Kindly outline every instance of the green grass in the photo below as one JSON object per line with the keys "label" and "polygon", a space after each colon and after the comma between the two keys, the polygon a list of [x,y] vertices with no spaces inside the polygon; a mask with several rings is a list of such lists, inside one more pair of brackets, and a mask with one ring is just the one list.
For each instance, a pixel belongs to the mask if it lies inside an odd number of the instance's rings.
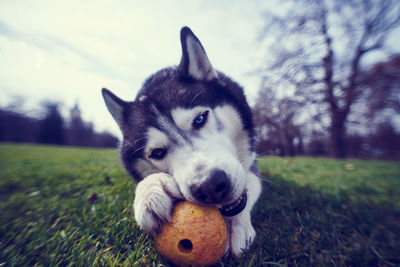
{"label": "green grass", "polygon": [[[1,144],[0,149],[0,266],[41,266],[62,265],[89,266],[93,265],[108,266],[149,266],[170,265],[154,250],[154,243],[151,238],[139,230],[133,218],[132,206],[135,184],[122,168],[116,150],[106,149],[89,149],[25,145]],[[258,235],[251,249],[238,260],[228,258],[219,262],[217,266],[319,265],[324,266],[347,265],[355,266],[376,265],[400,265],[400,164],[396,162],[299,158],[290,160],[279,158],[261,158],[258,163],[263,176],[263,193],[253,212],[253,221]]]}

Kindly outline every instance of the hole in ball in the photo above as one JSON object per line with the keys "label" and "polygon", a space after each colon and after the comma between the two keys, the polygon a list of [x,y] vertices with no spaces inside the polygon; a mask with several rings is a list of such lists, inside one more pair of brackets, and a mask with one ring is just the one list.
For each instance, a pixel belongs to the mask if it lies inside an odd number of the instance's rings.
{"label": "hole in ball", "polygon": [[193,245],[191,241],[187,239],[184,239],[179,241],[178,246],[179,251],[181,251],[183,253],[187,254],[191,252],[193,248]]}

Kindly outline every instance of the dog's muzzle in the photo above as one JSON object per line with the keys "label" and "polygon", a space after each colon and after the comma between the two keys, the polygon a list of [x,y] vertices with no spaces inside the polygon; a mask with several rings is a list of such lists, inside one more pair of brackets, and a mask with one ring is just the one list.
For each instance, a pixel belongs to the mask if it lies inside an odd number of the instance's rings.
{"label": "dog's muzzle", "polygon": [[191,185],[190,188],[192,194],[195,199],[201,203],[206,204],[213,204],[224,203],[232,190],[232,186],[229,178],[224,171],[219,169],[215,169],[210,173],[209,177],[205,181],[198,185],[196,184]]}
{"label": "dog's muzzle", "polygon": [[247,193],[245,190],[240,197],[235,201],[226,205],[219,209],[222,215],[227,217],[231,217],[236,215],[243,211],[246,206],[247,202]]}
{"label": "dog's muzzle", "polygon": [[[229,178],[225,171],[218,169],[214,169],[210,174],[207,180],[199,185],[194,184],[189,187],[193,196],[197,201],[203,204],[217,204],[226,202],[229,195],[232,191],[232,186]],[[240,213],[246,207],[247,201],[247,194],[246,189],[238,199],[222,206],[220,209],[221,215],[228,217],[234,216]]]}

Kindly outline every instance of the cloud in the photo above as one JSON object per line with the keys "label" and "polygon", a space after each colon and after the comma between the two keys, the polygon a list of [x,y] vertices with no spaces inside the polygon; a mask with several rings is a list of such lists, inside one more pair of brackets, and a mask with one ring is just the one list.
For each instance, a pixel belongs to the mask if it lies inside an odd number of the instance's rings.
{"label": "cloud", "polygon": [[258,1],[223,1],[216,3],[212,1],[76,1],[39,1],[29,0],[25,1],[0,1],[0,91],[1,105],[12,95],[20,94],[26,96],[32,103],[45,99],[62,101],[70,108],[78,101],[86,119],[93,121],[99,130],[109,129],[114,133],[120,132],[108,113],[101,97],[100,88],[106,87],[111,89],[122,98],[132,100],[146,77],[162,67],[179,63],[180,57],[179,29],[185,25],[190,26],[203,43],[214,66],[230,75],[245,87],[247,94],[254,98],[258,87],[258,78],[247,75],[261,58],[254,44],[258,28],[262,23]]}

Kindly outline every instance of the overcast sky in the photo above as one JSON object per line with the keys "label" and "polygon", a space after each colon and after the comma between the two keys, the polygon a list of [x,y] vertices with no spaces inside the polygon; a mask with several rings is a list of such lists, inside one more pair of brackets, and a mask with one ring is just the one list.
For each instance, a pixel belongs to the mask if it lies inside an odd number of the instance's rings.
{"label": "overcast sky", "polygon": [[39,1],[10,1],[0,1],[0,106],[5,106],[16,96],[24,96],[27,107],[36,107],[40,101],[45,99],[63,102],[64,114],[78,101],[84,119],[93,121],[97,130],[108,130],[115,134],[119,134],[118,129],[105,107],[100,91],[102,87],[107,87],[125,100],[133,100],[144,79],[162,67],[179,64],[181,53],[179,34],[180,28],[185,25],[190,26],[203,44],[214,67],[226,73],[240,83],[244,87],[250,101],[254,101],[259,85],[258,76],[249,74],[262,62],[261,53],[256,41],[257,35],[263,24],[261,11],[276,7],[275,1],[269,1],[267,5],[261,3],[266,1],[109,1],[79,0],[59,1],[55,0]]}
{"label": "overcast sky", "polygon": [[[265,64],[267,51],[257,43],[257,37],[264,25],[263,18],[265,11],[282,12],[282,6],[278,0],[255,0],[247,1],[235,0],[145,1],[123,0],[106,1],[94,0],[0,0],[0,107],[6,107],[17,95],[25,98],[25,111],[35,112],[41,101],[46,100],[62,102],[63,115],[68,116],[69,109],[78,103],[84,120],[93,122],[97,131],[107,130],[121,137],[118,127],[107,110],[101,95],[101,88],[106,87],[125,100],[133,100],[144,79],[161,68],[179,63],[181,55],[179,33],[182,26],[188,25],[202,42],[214,67],[226,73],[243,86],[250,103],[254,103],[260,83],[259,77],[253,72]],[[398,45],[400,34],[399,30],[389,38],[388,43],[394,50],[399,51]]]}

